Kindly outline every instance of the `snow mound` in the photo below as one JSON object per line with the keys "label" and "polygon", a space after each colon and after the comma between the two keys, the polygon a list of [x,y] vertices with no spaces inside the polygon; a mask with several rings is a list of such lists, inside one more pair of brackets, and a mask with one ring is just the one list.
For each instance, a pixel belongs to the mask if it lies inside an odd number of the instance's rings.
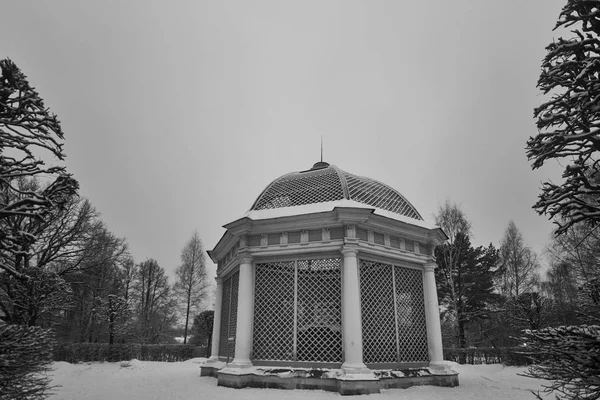
{"label": "snow mound", "polygon": [[185,363],[189,363],[200,364],[205,363],[208,359],[205,357],[197,357],[195,358],[194,358],[184,361]]}

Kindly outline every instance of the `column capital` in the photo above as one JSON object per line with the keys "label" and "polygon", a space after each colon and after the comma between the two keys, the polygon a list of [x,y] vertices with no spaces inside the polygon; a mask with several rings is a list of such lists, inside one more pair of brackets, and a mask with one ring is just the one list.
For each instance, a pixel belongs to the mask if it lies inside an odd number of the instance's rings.
{"label": "column capital", "polygon": [[217,276],[216,278],[215,276],[215,280],[217,284],[218,285],[222,285],[223,281],[223,278],[219,276]]}
{"label": "column capital", "polygon": [[439,266],[434,262],[432,261],[425,264],[424,263],[423,270],[426,272],[434,272],[434,270]]}
{"label": "column capital", "polygon": [[248,252],[239,252],[238,254],[238,258],[240,262],[240,264],[251,264],[253,259],[251,254]]}
{"label": "column capital", "polygon": [[340,251],[345,257],[349,256],[351,257],[352,256],[356,257],[358,253],[358,246],[355,246],[346,244],[346,245],[343,246]]}

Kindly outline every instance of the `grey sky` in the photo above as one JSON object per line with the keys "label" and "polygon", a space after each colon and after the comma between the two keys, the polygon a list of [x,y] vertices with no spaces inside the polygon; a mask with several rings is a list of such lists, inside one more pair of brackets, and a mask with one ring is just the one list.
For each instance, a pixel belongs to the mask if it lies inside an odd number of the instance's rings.
{"label": "grey sky", "polygon": [[526,138],[536,133],[531,111],[544,100],[535,87],[545,46],[559,35],[551,31],[565,0],[348,1],[51,1],[15,1],[3,4],[0,15],[0,58],[11,57],[61,120],[66,134],[67,167],[81,183],[81,194],[91,200],[115,235],[127,237],[136,262],[152,257],[170,272],[179,264],[180,251],[196,228],[208,250],[212,248],[224,232],[221,226],[242,216],[267,184],[284,173],[308,168],[319,159],[320,138],[323,134],[325,160],[349,172],[377,179],[399,190],[427,218],[449,197],[460,204],[473,224],[474,244],[498,243],[511,217],[538,253],[547,241],[553,225],[532,211],[542,179],[561,177],[558,164],[532,173],[524,151]]}

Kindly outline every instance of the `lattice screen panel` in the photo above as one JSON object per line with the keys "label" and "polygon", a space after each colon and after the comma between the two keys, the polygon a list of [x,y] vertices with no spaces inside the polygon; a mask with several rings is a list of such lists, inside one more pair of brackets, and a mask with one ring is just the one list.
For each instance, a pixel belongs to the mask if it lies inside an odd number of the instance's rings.
{"label": "lattice screen panel", "polygon": [[336,170],[330,167],[321,170],[305,172],[301,174],[290,174],[289,178],[282,177],[272,183],[261,195],[252,209],[258,210],[303,205],[329,201],[340,200],[344,198],[344,193]]}
{"label": "lattice screen panel", "polygon": [[231,291],[231,281],[230,279],[223,282],[222,294],[221,313],[220,329],[219,348],[219,356],[224,357],[228,357],[229,351],[228,343],[229,333],[229,317],[230,313]]}
{"label": "lattice screen panel", "polygon": [[262,361],[319,362],[342,362],[341,311],[341,259],[328,259],[304,260],[294,262],[259,263],[256,266],[253,347],[253,359]]}
{"label": "lattice screen panel", "polygon": [[397,347],[394,308],[393,279],[391,266],[373,262],[360,260],[360,280],[363,346],[363,362],[372,363],[397,362]]}
{"label": "lattice screen panel", "polygon": [[261,263],[256,265],[255,276],[254,332],[253,337],[253,358],[259,360],[270,360],[293,361],[294,329],[294,300],[295,262],[278,262],[276,263]]}
{"label": "lattice screen panel", "polygon": [[368,364],[374,363],[427,362],[428,358],[427,338],[423,291],[422,271],[370,261],[360,260],[360,279],[363,344],[363,354],[364,362]]}
{"label": "lattice screen panel", "polygon": [[222,304],[221,312],[219,350],[219,357],[226,357],[228,362],[234,358],[237,321],[237,306],[238,298],[239,276],[239,272],[236,272],[223,282]]}
{"label": "lattice screen panel", "polygon": [[390,187],[374,180],[358,176],[345,172],[343,172],[348,186],[349,195],[351,199],[389,211],[410,217],[415,219],[422,220],[422,218],[415,208],[402,196],[396,191]]}
{"label": "lattice screen panel", "polygon": [[339,259],[298,260],[297,270],[297,361],[330,362],[342,362],[341,308],[341,263]]}
{"label": "lattice screen panel", "polygon": [[394,266],[397,317],[398,325],[399,353],[399,362],[411,362],[428,361],[428,353],[426,323],[422,271]]}

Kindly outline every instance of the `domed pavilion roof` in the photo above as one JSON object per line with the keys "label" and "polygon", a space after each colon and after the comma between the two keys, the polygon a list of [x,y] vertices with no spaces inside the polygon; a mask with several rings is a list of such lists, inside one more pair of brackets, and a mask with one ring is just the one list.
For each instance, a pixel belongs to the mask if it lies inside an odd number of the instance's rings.
{"label": "domed pavilion roof", "polygon": [[350,200],[413,219],[423,221],[422,217],[411,203],[397,191],[389,186],[372,179],[355,175],[342,170],[335,166],[322,161],[317,163],[309,170],[289,173],[276,179],[264,189],[249,211],[283,208],[342,200]]}

